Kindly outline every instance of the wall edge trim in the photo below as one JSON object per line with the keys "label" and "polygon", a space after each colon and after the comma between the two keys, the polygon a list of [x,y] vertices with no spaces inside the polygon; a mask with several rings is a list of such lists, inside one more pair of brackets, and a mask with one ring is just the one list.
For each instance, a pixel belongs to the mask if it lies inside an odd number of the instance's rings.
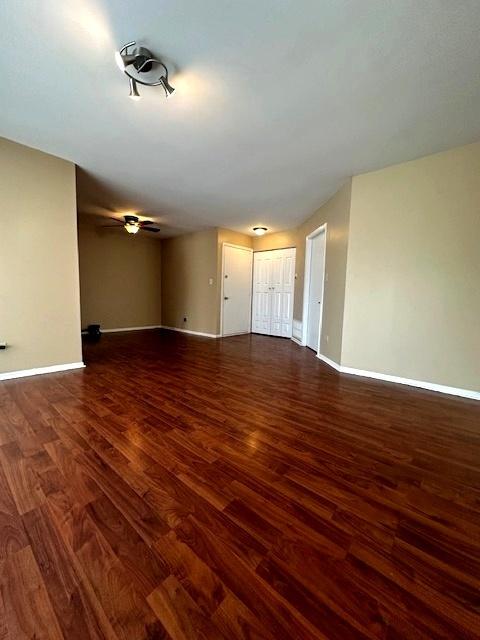
{"label": "wall edge trim", "polygon": [[324,355],[319,353],[317,357],[336,370],[341,373],[374,379],[423,389],[444,394],[457,396],[478,401],[480,401],[480,392],[467,389],[453,387],[425,381],[421,381],[392,375],[365,370],[358,369],[351,367],[340,365]]}
{"label": "wall edge trim", "polygon": [[205,337],[213,338],[217,339],[222,337],[222,335],[196,331],[174,327],[161,325],[162,329],[174,331],[187,334],[200,336]]}
{"label": "wall edge trim", "polygon": [[0,381],[20,378],[38,375],[61,372],[84,368],[85,364],[82,362],[75,362],[73,363],[61,364],[22,370],[0,373]]}
{"label": "wall edge trim", "polygon": [[129,327],[109,329],[102,329],[100,328],[101,333],[105,333],[124,332],[129,331],[146,330],[157,329],[162,328],[162,325],[149,325],[145,326],[141,326]]}
{"label": "wall edge trim", "polygon": [[[146,330],[157,329],[162,328],[162,325],[147,325],[149,326],[144,326],[126,327],[122,328],[104,329],[100,328],[101,333],[105,333],[124,332],[129,331]],[[89,331],[83,330],[81,335],[87,335]]]}

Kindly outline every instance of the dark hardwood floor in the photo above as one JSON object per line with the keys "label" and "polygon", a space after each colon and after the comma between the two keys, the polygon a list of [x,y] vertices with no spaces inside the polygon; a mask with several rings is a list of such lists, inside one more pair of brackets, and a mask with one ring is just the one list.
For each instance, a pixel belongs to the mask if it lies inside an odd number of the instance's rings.
{"label": "dark hardwood floor", "polygon": [[217,340],[187,337],[164,330],[102,336],[101,343],[85,345],[86,370],[0,383],[0,640],[175,639],[397,639],[480,638],[480,403],[338,374],[308,351],[285,339],[246,336]]}

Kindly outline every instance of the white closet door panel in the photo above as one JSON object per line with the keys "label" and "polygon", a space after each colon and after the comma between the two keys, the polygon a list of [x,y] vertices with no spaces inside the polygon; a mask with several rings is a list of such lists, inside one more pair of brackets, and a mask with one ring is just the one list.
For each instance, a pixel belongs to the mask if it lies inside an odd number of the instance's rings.
{"label": "white closet door panel", "polygon": [[288,254],[284,256],[283,263],[283,290],[293,292],[294,287],[295,269],[295,256],[290,254],[289,256]]}
{"label": "white closet door panel", "polygon": [[[272,255],[270,261],[271,265],[270,280],[270,285],[276,289],[282,287],[283,279],[283,255]],[[276,253],[274,250],[270,253]]]}
{"label": "white closet door panel", "polygon": [[282,302],[283,296],[282,292],[278,291],[273,291],[271,294],[271,326],[270,335],[278,336],[282,336]]}
{"label": "white closet door panel", "polygon": [[255,314],[253,324],[253,332],[268,334],[270,330],[270,294],[267,292],[260,292],[255,295]]}
{"label": "white closet door panel", "polygon": [[[293,320],[293,301],[295,278],[295,249],[285,249],[254,253],[254,281],[252,327],[254,332],[278,336],[291,337]],[[266,298],[262,297],[265,293]]]}
{"label": "white closet door panel", "polygon": [[254,256],[253,296],[252,323],[252,330],[257,333],[269,334],[270,330],[270,298],[269,300],[270,288],[269,282],[270,276],[270,259],[263,254]]}
{"label": "white closet door panel", "polygon": [[292,333],[293,305],[293,293],[288,292],[284,292],[282,295],[281,325],[281,335],[284,337],[291,337]]}

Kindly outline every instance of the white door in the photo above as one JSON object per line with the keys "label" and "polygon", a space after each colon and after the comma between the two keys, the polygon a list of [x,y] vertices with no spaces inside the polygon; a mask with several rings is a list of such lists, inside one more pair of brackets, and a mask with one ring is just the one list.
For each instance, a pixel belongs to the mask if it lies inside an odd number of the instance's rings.
{"label": "white door", "polygon": [[286,337],[292,336],[294,283],[295,275],[295,248],[258,252],[254,253],[253,297],[252,316],[252,331],[263,334]]}
{"label": "white door", "polygon": [[271,260],[270,251],[254,253],[253,288],[252,321],[252,331],[257,333],[266,334],[270,334],[272,298],[270,294],[271,290],[270,280],[271,274]]}
{"label": "white door", "polygon": [[310,241],[311,243],[310,249],[311,253],[310,262],[308,309],[307,336],[306,342],[307,346],[317,352],[319,351],[319,347],[321,316],[323,305],[324,273],[325,253],[325,243],[326,235],[324,231],[314,236]]}
{"label": "white door", "polygon": [[223,292],[222,335],[226,336],[247,333],[251,331],[251,303],[252,281],[252,250],[247,248],[224,244],[223,249]]}

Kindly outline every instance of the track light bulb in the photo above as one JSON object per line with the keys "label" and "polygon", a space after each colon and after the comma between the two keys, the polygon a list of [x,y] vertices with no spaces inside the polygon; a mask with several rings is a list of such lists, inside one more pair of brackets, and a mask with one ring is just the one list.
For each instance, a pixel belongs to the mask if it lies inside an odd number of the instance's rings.
{"label": "track light bulb", "polygon": [[141,97],[139,93],[138,92],[137,85],[136,81],[132,78],[129,78],[129,85],[130,89],[129,96],[132,100],[139,100]]}
{"label": "track light bulb", "polygon": [[175,91],[175,87],[174,89],[169,83],[167,77],[163,76],[160,79],[161,84],[164,89],[166,96],[167,99],[170,98]]}

